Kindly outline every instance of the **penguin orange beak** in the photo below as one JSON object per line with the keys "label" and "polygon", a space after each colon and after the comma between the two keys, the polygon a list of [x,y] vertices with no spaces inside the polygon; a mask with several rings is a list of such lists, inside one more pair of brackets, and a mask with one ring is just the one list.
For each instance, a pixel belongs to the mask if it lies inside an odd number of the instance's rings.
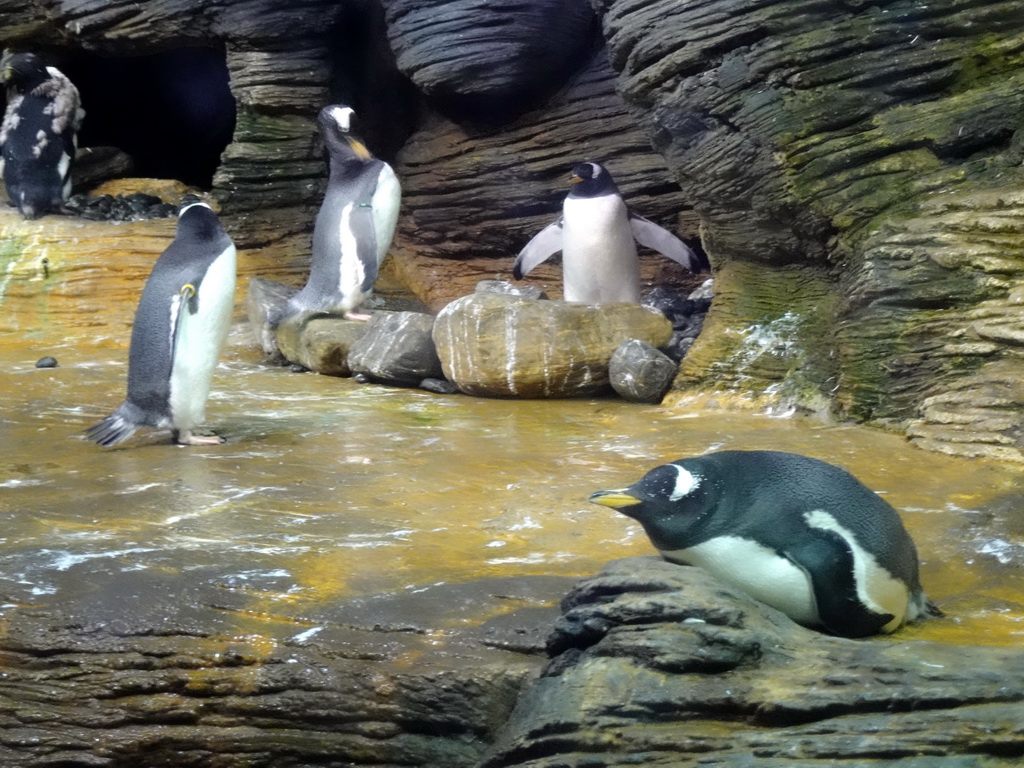
{"label": "penguin orange beak", "polygon": [[358,157],[363,160],[367,160],[372,159],[372,155],[365,145],[357,139],[350,136],[345,137],[349,145]]}
{"label": "penguin orange beak", "polygon": [[584,180],[580,177],[574,173],[569,178],[571,184],[577,184],[582,182]]}
{"label": "penguin orange beak", "polygon": [[636,505],[643,502],[639,499],[625,492],[624,489],[614,490],[598,491],[594,493],[589,497],[589,501],[604,506],[615,509],[619,509]]}

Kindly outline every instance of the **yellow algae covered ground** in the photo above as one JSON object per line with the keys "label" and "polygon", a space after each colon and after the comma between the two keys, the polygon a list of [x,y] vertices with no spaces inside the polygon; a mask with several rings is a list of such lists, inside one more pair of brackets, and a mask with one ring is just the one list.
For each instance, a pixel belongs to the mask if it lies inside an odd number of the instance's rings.
{"label": "yellow algae covered ground", "polygon": [[[220,447],[185,448],[145,438],[125,450],[104,450],[81,439],[81,431],[110,412],[124,397],[127,349],[122,345],[94,345],[53,334],[0,334],[0,520],[0,596],[8,606],[69,601],[97,575],[117,571],[122,584],[147,573],[204,579],[232,597],[227,614],[239,633],[260,633],[279,621],[301,629],[308,616],[341,599],[494,577],[534,574],[581,576],[596,572],[610,559],[653,552],[640,527],[621,515],[585,501],[592,491],[628,484],[660,462],[717,449],[773,449],[805,453],[846,467],[900,510],[920,549],[925,590],[948,616],[899,632],[894,639],[923,639],[969,644],[1018,645],[1024,638],[1024,469],[925,453],[886,433],[854,426],[830,426],[799,418],[695,412],[629,404],[619,400],[502,401],[383,387],[263,366],[250,346],[247,330],[239,325],[217,374],[207,411],[208,425],[229,440]],[[33,363],[45,354],[58,358],[59,368],[37,370]]]}

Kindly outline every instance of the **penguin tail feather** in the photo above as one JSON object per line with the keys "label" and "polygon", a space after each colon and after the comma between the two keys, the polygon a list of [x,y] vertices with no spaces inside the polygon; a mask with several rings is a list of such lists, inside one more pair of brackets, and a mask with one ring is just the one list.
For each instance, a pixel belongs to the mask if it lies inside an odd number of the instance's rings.
{"label": "penguin tail feather", "polygon": [[125,401],[113,413],[83,432],[87,439],[104,447],[109,447],[128,439],[144,422],[141,416],[141,410],[135,406]]}

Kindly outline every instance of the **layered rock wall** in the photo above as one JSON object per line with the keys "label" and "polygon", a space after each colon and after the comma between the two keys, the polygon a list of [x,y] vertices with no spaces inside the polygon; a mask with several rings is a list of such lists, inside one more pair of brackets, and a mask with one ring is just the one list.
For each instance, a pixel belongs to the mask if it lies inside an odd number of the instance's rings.
{"label": "layered rock wall", "polygon": [[1024,63],[1024,20],[1015,4],[999,1],[925,4],[896,0],[868,5],[712,0],[705,2],[604,0],[596,3],[621,91],[647,129],[700,214],[705,245],[716,267],[719,297],[704,335],[684,363],[677,385],[690,390],[726,389],[781,396],[815,407],[825,404],[846,415],[907,429],[915,441],[940,450],[1021,460],[1024,398],[1015,383],[1024,375],[1016,297],[1024,274],[1024,176],[1021,151]]}

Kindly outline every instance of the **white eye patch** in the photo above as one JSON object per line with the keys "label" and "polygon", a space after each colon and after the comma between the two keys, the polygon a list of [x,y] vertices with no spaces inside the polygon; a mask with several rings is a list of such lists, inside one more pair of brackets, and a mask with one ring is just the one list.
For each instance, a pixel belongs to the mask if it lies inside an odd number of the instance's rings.
{"label": "white eye patch", "polygon": [[669,497],[669,501],[676,501],[688,495],[698,488],[700,484],[701,478],[694,475],[681,466],[673,464],[671,466],[677,470],[678,474],[674,487]]}
{"label": "white eye patch", "polygon": [[348,107],[337,107],[331,110],[331,114],[339,127],[344,132],[349,132],[351,129],[351,121],[354,114],[354,110]]}

